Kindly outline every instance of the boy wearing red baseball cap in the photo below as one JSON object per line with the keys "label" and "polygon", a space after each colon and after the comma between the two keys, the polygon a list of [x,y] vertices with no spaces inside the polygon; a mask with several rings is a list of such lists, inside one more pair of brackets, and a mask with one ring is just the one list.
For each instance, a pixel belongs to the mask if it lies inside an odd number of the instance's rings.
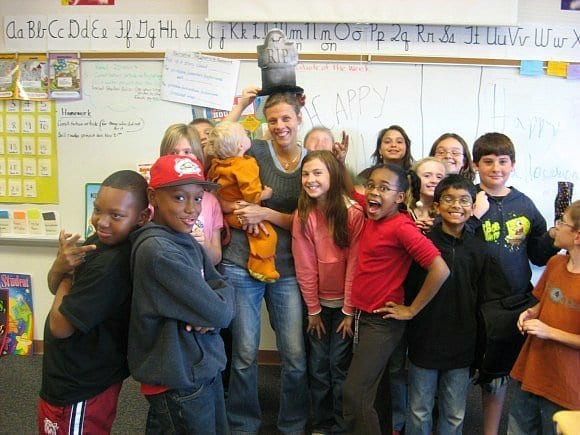
{"label": "boy wearing red baseball cap", "polygon": [[129,335],[128,362],[133,377],[142,384],[141,389],[150,405],[146,429],[148,433],[228,433],[221,374],[225,366],[226,358],[219,330],[228,326],[234,314],[234,290],[225,277],[218,273],[204,250],[190,235],[201,209],[201,203],[204,189],[218,188],[218,184],[205,181],[201,162],[189,156],[167,155],[159,158],[151,167],[148,194],[150,203],[154,208],[154,220],[132,234],[132,258],[133,294]]}

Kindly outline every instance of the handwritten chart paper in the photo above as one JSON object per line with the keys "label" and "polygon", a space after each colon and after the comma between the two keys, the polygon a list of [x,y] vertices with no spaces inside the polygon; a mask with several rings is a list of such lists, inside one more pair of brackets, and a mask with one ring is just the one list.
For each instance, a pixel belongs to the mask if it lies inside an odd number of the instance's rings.
{"label": "handwritten chart paper", "polygon": [[29,101],[8,100],[0,102],[0,202],[7,203],[58,203],[57,157],[56,136],[56,122],[55,103],[51,101]]}
{"label": "handwritten chart paper", "polygon": [[161,98],[165,100],[194,105],[225,110],[230,110],[233,103],[239,72],[240,64],[239,60],[234,60],[192,53],[169,51],[165,57],[162,78]]}

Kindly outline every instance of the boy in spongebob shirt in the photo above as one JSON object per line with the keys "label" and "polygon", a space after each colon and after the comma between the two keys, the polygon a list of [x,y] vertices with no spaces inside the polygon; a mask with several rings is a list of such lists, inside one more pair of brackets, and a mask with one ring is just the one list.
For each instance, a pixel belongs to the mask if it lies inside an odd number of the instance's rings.
{"label": "boy in spongebob shirt", "polygon": [[[524,293],[531,290],[530,280],[532,275],[529,261],[538,266],[544,266],[550,257],[556,254],[560,249],[554,247],[554,229],[546,230],[546,222],[529,197],[512,187],[508,187],[507,183],[515,164],[515,148],[509,137],[500,133],[486,133],[476,140],[473,147],[473,160],[479,175],[480,181],[474,214],[481,222],[481,226],[476,233],[487,242],[489,252],[500,264],[514,294]],[[507,375],[493,380],[483,385],[484,434],[497,433],[507,386]]]}

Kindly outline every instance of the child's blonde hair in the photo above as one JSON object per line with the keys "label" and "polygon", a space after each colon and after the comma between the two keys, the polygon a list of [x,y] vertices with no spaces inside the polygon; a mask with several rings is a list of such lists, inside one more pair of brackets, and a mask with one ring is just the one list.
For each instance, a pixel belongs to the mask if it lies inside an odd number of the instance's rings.
{"label": "child's blonde hair", "polygon": [[202,163],[204,163],[204,155],[201,146],[200,138],[198,132],[191,126],[184,124],[173,124],[167,128],[162,139],[160,147],[160,156],[168,155],[172,154],[179,141],[184,138],[190,143],[194,156]]}
{"label": "child's blonde hair", "polygon": [[424,164],[428,162],[432,162],[440,164],[444,167],[446,173],[447,171],[447,167],[446,163],[432,156],[428,156],[421,159],[417,161],[412,165],[411,170],[417,173],[418,169]]}
{"label": "child's blonde hair", "polygon": [[443,166],[446,175],[447,175],[448,169],[446,163],[434,157],[429,156],[419,160],[414,163],[409,171],[410,182],[410,186],[406,193],[405,202],[406,205],[409,210],[413,210],[417,207],[417,203],[420,199],[421,180],[417,172],[422,165],[428,162],[432,162],[437,163]]}
{"label": "child's blonde hair", "polygon": [[209,135],[208,140],[209,153],[216,156],[221,159],[223,159],[238,155],[239,145],[247,136],[245,131],[241,125],[236,122],[228,121],[222,121],[214,127]]}

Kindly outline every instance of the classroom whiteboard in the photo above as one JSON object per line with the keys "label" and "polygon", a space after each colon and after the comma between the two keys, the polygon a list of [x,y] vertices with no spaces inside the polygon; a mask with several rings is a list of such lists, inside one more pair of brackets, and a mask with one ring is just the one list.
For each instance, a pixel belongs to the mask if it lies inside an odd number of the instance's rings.
{"label": "classroom whiteboard", "polygon": [[351,136],[351,148],[347,162],[356,172],[370,165],[370,157],[376,146],[376,138],[379,130],[392,124],[398,124],[406,130],[411,139],[413,156],[418,159],[427,155],[434,140],[444,132],[455,132],[462,136],[470,146],[481,134],[492,131],[502,132],[511,138],[516,148],[516,166],[510,184],[528,194],[535,202],[549,224],[554,220],[553,206],[558,181],[571,181],[576,183],[576,198],[580,189],[580,107],[580,82],[551,77],[521,77],[517,68],[443,65],[386,64],[311,64],[302,63],[296,82],[306,90],[307,103],[303,113],[305,131],[315,124],[323,124],[332,129],[336,137],[344,128]]}
{"label": "classroom whiteboard", "polygon": [[85,204],[85,183],[99,183],[112,172],[123,169],[136,169],[139,163],[151,163],[159,156],[159,147],[164,131],[170,124],[191,121],[191,106],[160,100],[162,61],[118,61],[82,61],[83,95],[82,100],[57,103],[57,138],[59,166],[60,210],[62,225],[67,231],[84,234]]}
{"label": "classroom whiteboard", "polygon": [[[444,132],[457,132],[471,144],[482,132],[497,131],[510,135],[516,147],[516,168],[511,184],[529,195],[536,203],[549,222],[553,221],[553,204],[558,180],[576,182],[576,192],[580,191],[580,148],[577,143],[580,138],[580,82],[551,77],[522,77],[516,68],[439,65],[303,62],[297,68],[297,83],[305,89],[307,97],[300,137],[314,125],[326,125],[337,135],[344,129],[352,136],[347,164],[357,172],[369,165],[376,141],[377,132],[388,125],[398,124],[405,128],[412,141],[412,153],[417,159],[427,154],[434,139]],[[68,230],[82,232],[84,224],[84,184],[91,182],[99,182],[113,171],[125,168],[135,169],[138,163],[152,162],[157,156],[163,132],[169,124],[191,120],[191,106],[159,100],[162,61],[96,60],[82,62],[83,99],[75,102],[64,102],[57,105],[60,205],[63,226]],[[237,91],[249,85],[260,84],[260,71],[255,61],[243,61]]]}

